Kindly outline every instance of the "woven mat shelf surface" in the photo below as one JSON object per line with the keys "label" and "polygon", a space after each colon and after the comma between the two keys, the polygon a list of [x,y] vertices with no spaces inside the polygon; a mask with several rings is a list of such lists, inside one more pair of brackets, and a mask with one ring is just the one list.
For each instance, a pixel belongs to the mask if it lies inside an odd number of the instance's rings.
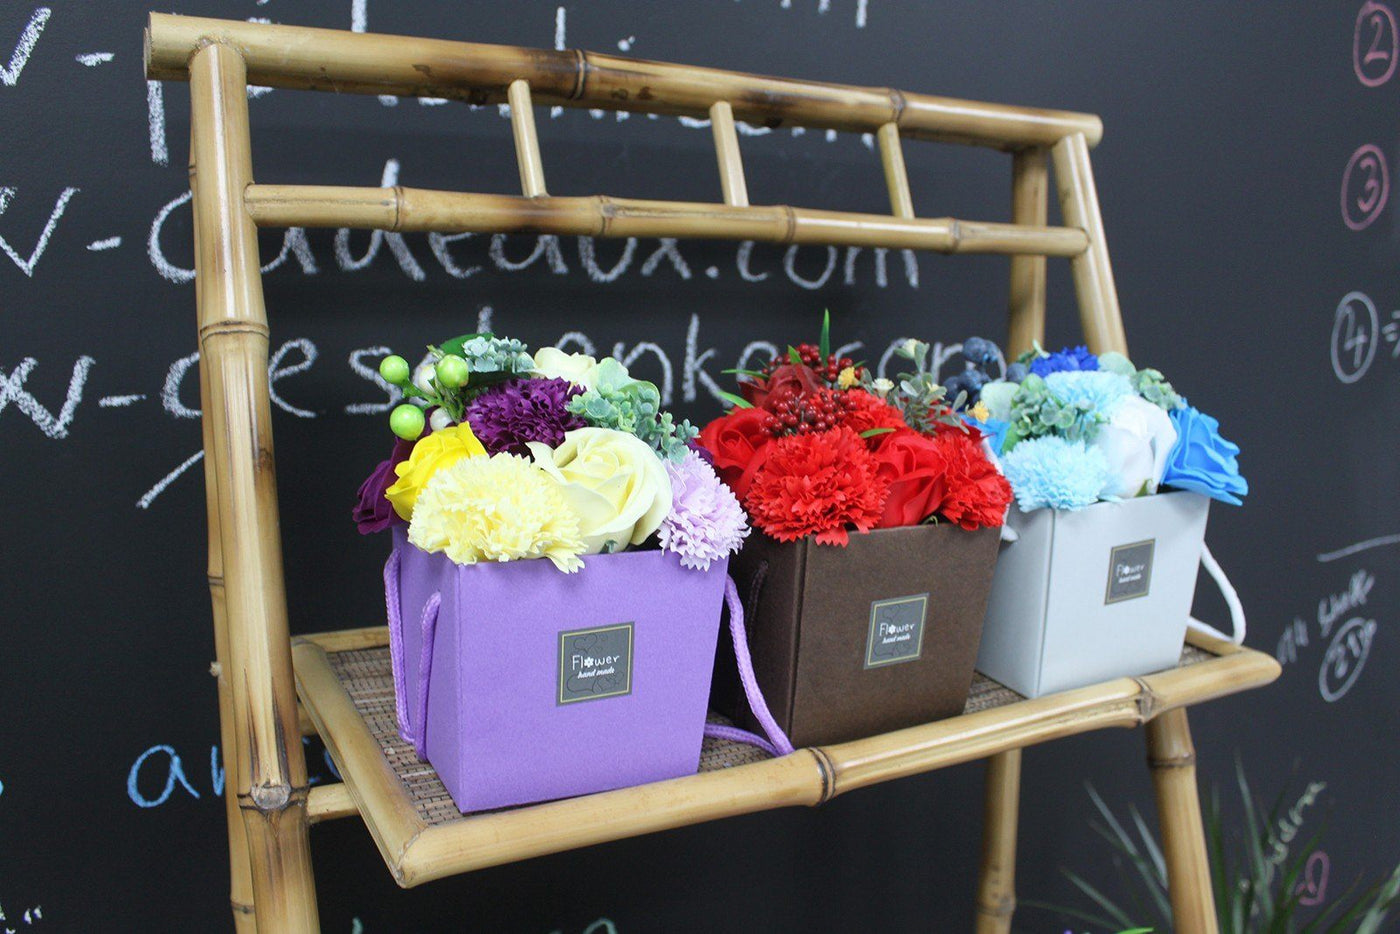
{"label": "woven mat shelf surface", "polygon": [[[396,722],[395,700],[389,649],[384,647],[329,653],[330,667],[381,748],[386,759],[403,785],[420,818],[428,825],[444,824],[464,819],[432,766],[418,758],[413,748],[399,737]],[[699,772],[709,772],[759,761],[768,757],[765,753],[745,744],[708,738],[704,739]],[[979,673],[975,677],[964,713],[973,713],[1022,701],[1022,696]],[[1215,657],[1207,652],[1188,646],[1183,653],[1181,665],[1186,666]],[[714,722],[726,722],[716,715],[711,715]]]}

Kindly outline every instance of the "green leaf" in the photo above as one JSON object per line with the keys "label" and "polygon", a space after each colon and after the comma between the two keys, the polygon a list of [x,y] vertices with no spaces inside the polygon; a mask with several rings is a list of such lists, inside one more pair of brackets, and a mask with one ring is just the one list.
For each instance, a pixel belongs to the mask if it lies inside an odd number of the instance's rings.
{"label": "green leaf", "polygon": [[790,362],[795,366],[799,366],[803,365],[800,353],[795,347],[788,345],[788,354]]}
{"label": "green leaf", "polygon": [[860,433],[860,437],[864,439],[873,437],[887,433],[892,433],[896,429],[887,427],[880,427],[869,429]]}
{"label": "green leaf", "polygon": [[721,371],[724,375],[735,375],[758,379],[762,379],[766,378],[765,372],[748,369],[734,368]]}
{"label": "green leaf", "polygon": [[722,399],[731,403],[731,405],[737,408],[744,409],[753,408],[752,404],[738,395],[732,393],[721,391],[719,394]]}
{"label": "green leaf", "polygon": [[820,337],[819,350],[822,362],[825,363],[831,352],[830,347],[830,313],[828,308],[824,312],[823,324]]}

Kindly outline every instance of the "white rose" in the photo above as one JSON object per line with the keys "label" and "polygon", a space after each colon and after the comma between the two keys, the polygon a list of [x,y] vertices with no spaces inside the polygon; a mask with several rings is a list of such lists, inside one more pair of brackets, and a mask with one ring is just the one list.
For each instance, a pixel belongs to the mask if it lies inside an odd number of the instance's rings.
{"label": "white rose", "polygon": [[641,543],[657,530],[672,508],[672,485],[665,467],[651,447],[631,434],[611,429],[588,427],[566,432],[564,440],[556,450],[536,441],[528,445],[536,463],[562,483],[566,499],[579,515],[581,535],[585,543],[584,555],[600,553],[612,543],[613,551]]}
{"label": "white rose", "polygon": [[563,379],[586,390],[596,389],[598,361],[594,357],[579,353],[567,354],[554,347],[540,348],[534,355],[534,373],[543,378],[556,378]]}
{"label": "white rose", "polygon": [[1012,399],[1021,386],[1001,379],[985,383],[979,394],[980,401],[986,405],[990,418],[1002,421],[1009,421]]}
{"label": "white rose", "polygon": [[1168,457],[1176,442],[1177,434],[1169,416],[1158,406],[1134,395],[1125,399],[1117,406],[1109,422],[1102,426],[1093,444],[1104,454],[1110,469],[1110,481],[1101,494],[1105,498],[1131,498],[1143,493],[1155,493],[1161,481]]}

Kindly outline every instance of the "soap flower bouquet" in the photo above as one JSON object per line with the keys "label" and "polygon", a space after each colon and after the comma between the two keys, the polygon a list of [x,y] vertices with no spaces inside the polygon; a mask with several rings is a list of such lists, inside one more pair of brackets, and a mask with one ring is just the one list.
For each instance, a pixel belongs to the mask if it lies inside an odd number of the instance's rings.
{"label": "soap flower bouquet", "polygon": [[584,557],[650,545],[675,554],[683,566],[704,571],[739,548],[749,529],[737,499],[692,444],[697,430],[663,410],[656,385],[633,377],[619,361],[543,347],[532,355],[521,341],[473,333],[430,347],[424,361],[413,370],[403,357],[391,354],[380,363],[379,374],[407,398],[390,413],[390,428],[398,438],[391,456],[377,466],[360,488],[354,518],[362,535],[404,523],[409,543],[428,553],[442,552],[459,566],[545,557],[566,574],[580,570]]}
{"label": "soap flower bouquet", "polygon": [[[850,533],[946,521],[968,530],[1001,525],[1012,495],[1010,486],[984,451],[982,427],[958,413],[966,393],[950,398],[928,369],[929,345],[911,339],[897,353],[913,368],[894,379],[875,378],[865,366],[830,352],[830,315],[825,317],[819,344],[801,344],[774,358],[760,371],[739,371],[741,395],[725,394],[734,407],[701,430],[700,443],[711,455],[716,470],[746,508],[754,525],[779,542],[792,542],[811,536],[819,544],[847,546]],[[990,342],[968,341],[974,353],[985,351]]]}
{"label": "soap flower bouquet", "polygon": [[983,368],[971,368],[967,376],[970,401],[980,410],[990,453],[998,457],[1023,512],[1043,508],[1077,510],[1101,501],[1120,501],[1171,489],[1191,491],[1236,506],[1249,489],[1238,468],[1238,446],[1220,436],[1218,421],[1191,406],[1156,369],[1138,369],[1125,355],[1115,352],[1094,355],[1083,345],[1047,354],[1038,345],[1007,367],[1003,378],[991,379]]}

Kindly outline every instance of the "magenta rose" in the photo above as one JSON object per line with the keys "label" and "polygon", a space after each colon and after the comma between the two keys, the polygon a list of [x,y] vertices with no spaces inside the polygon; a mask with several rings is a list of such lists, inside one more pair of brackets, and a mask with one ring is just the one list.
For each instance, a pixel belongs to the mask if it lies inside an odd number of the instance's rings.
{"label": "magenta rose", "polygon": [[353,511],[353,518],[361,535],[368,535],[383,531],[399,520],[390,502],[385,496],[385,490],[396,481],[395,466],[408,459],[415,443],[400,439],[396,441],[391,457],[379,464],[359,488],[357,503]]}

